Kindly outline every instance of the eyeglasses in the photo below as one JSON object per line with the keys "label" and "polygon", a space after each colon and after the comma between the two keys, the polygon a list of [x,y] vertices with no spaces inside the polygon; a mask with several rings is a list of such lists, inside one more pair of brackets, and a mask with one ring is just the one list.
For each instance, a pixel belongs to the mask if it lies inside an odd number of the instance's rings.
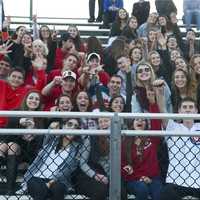
{"label": "eyeglasses", "polygon": [[77,123],[71,122],[73,121],[68,121],[66,124],[68,128],[72,128],[77,129],[79,128],[79,124]]}
{"label": "eyeglasses", "polygon": [[142,69],[138,69],[137,72],[137,73],[150,72],[150,68],[140,68]]}

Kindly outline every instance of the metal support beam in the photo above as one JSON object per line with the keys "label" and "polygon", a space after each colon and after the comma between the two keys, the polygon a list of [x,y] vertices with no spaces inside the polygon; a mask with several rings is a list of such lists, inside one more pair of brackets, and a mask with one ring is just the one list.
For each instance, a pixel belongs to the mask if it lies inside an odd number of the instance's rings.
{"label": "metal support beam", "polygon": [[30,17],[30,21],[32,21],[33,11],[33,0],[30,0],[30,12],[29,15],[30,13],[29,19]]}
{"label": "metal support beam", "polygon": [[111,162],[110,167],[110,181],[109,196],[109,200],[120,200],[121,198],[121,121],[117,113],[115,113],[113,119],[112,117],[111,126],[110,145],[110,160]]}

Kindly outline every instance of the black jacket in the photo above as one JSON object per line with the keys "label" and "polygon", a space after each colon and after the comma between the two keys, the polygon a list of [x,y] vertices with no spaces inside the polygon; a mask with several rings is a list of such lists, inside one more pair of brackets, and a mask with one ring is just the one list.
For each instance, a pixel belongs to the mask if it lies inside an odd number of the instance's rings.
{"label": "black jacket", "polygon": [[174,0],[155,0],[156,9],[159,15],[163,15],[170,16],[170,13],[174,12],[177,13],[177,9],[173,1]]}
{"label": "black jacket", "polygon": [[150,9],[150,3],[147,1],[145,1],[141,3],[140,2],[134,3],[133,6],[132,12],[131,14],[137,18],[138,22],[138,27],[142,24],[146,22],[149,15]]}

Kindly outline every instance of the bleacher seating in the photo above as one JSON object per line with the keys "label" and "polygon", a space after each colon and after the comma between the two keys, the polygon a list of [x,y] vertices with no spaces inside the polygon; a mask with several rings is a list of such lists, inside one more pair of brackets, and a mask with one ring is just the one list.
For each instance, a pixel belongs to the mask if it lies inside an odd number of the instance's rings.
{"label": "bleacher seating", "polygon": [[[87,23],[87,19],[78,19],[80,20],[74,19],[59,19],[62,21],[66,20],[68,22],[56,22],[52,20],[53,21],[45,21],[45,20],[41,18],[41,22],[39,19],[38,24],[40,25],[44,24],[48,24],[52,30],[54,25],[56,29],[56,30],[60,30],[60,33],[62,33],[68,25],[72,24],[77,26],[80,32],[82,40],[86,39],[90,36],[96,36],[101,41],[104,46],[106,45],[109,37],[109,30],[107,29],[99,29],[100,23]],[[0,200],[5,190],[5,183],[6,181],[4,175],[4,169],[0,171]],[[30,21],[26,19],[25,21],[12,21],[11,27],[11,31],[15,30],[15,27],[19,25],[31,25]],[[88,198],[81,195],[67,195],[65,199],[68,200],[74,199],[78,200],[83,199],[88,199]],[[15,196],[8,198],[12,200],[16,199],[25,200],[31,199],[29,198],[31,197],[25,195],[23,196]],[[184,24],[180,24],[180,26],[183,38],[184,37],[186,36],[186,29]],[[22,180],[22,173],[19,173],[19,175],[17,179],[18,186],[18,188]],[[134,199],[134,195],[129,195],[129,199]],[[199,37],[199,33],[198,31],[198,35]],[[187,199],[189,198],[185,198],[183,199]],[[21,172],[20,169],[19,172]],[[194,199],[196,198],[191,198]]]}
{"label": "bleacher seating", "polygon": [[[100,24],[102,23],[88,23],[86,18],[73,18],[75,19],[69,18],[47,18],[41,17],[43,18],[38,18],[38,23],[39,25],[48,24],[48,26],[52,29],[55,27],[56,30],[60,30],[60,33],[67,29],[68,25],[76,25],[78,28],[80,32],[81,38],[84,40],[88,38],[90,36],[96,36],[102,43],[105,48],[109,38],[109,34],[110,30],[108,29],[99,29]],[[25,25],[31,27],[32,22],[31,22],[29,18],[27,17],[22,18],[12,17],[11,30],[11,31],[15,30],[16,27],[20,25]],[[184,25],[181,19],[178,24],[180,28],[182,35],[183,39],[185,39],[186,35],[186,28],[185,23]],[[191,26],[196,32],[198,37],[200,36],[200,32],[196,30],[196,25],[191,25]]]}

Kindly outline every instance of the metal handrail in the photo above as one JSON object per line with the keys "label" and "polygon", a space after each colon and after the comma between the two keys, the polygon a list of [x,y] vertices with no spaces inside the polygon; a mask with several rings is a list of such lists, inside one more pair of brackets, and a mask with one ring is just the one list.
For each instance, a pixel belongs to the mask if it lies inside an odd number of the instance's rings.
{"label": "metal handrail", "polygon": [[106,112],[62,112],[56,111],[52,112],[44,111],[0,111],[0,116],[11,117],[47,117],[45,118],[52,117],[68,118],[73,117],[78,118],[82,117],[87,118],[93,118],[106,117],[110,118],[114,116],[114,113]]}
{"label": "metal handrail", "polygon": [[175,131],[177,132],[171,131],[167,131],[151,130],[122,130],[121,133],[121,135],[130,136],[174,136],[178,137],[185,136],[183,137],[190,136],[200,136],[200,129],[198,132],[196,131],[197,132],[191,131],[192,132],[188,131]]}
{"label": "metal handrail", "polygon": [[0,130],[0,135],[8,135],[6,134],[13,135],[24,135],[28,134],[41,135],[47,134],[54,135],[89,135],[110,135],[110,130],[88,130],[78,129],[74,130],[60,129],[11,129],[3,128],[1,129]]}
{"label": "metal handrail", "polygon": [[175,113],[177,114],[173,113],[120,113],[118,114],[120,118],[128,119],[129,118],[136,118],[153,119],[192,119],[190,118],[195,119],[200,119],[200,114],[187,114]]}
{"label": "metal handrail", "polygon": [[[0,111],[0,116],[15,117],[50,117],[62,117],[60,118],[69,117],[78,117],[78,118],[82,117],[89,118],[108,117],[111,118],[112,116],[113,118],[115,113],[111,112],[62,112],[56,111],[52,112],[44,111]],[[119,117],[124,119],[133,118],[155,119],[200,119],[200,114],[184,114],[164,113],[118,113],[118,115]]]}

